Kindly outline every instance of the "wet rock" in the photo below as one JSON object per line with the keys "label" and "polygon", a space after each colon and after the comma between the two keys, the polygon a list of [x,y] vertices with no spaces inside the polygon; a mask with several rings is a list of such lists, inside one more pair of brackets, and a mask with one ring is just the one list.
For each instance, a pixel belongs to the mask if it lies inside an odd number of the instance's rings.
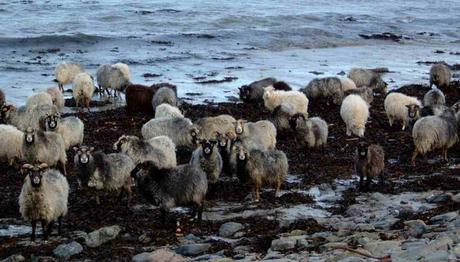
{"label": "wet rock", "polygon": [[74,231],[70,233],[70,238],[76,241],[81,243],[85,243],[86,242],[88,238],[88,234],[86,232],[82,231]]}
{"label": "wet rock", "polygon": [[452,198],[452,194],[447,192],[443,192],[443,193],[432,195],[428,197],[427,197],[426,201],[429,203],[436,203],[445,202],[451,199]]}
{"label": "wet rock", "polygon": [[460,203],[460,193],[457,194],[453,196],[452,197],[452,201],[456,203]]}
{"label": "wet rock", "polygon": [[115,226],[104,227],[92,232],[88,234],[88,237],[85,243],[87,246],[92,248],[97,247],[116,238],[122,229],[117,225],[113,225]]}
{"label": "wet rock", "polygon": [[442,214],[435,216],[430,219],[430,222],[434,224],[442,224],[448,222],[449,222],[459,217],[458,211],[453,211],[455,212],[451,212]]}
{"label": "wet rock", "polygon": [[224,237],[231,237],[236,233],[244,229],[244,227],[242,224],[234,222],[229,222],[222,224],[220,228],[219,229],[219,236]]}
{"label": "wet rock", "polygon": [[282,251],[284,250],[293,249],[296,245],[297,240],[293,238],[287,238],[281,237],[283,238],[273,240],[271,244],[271,249],[275,251]]}
{"label": "wet rock", "polygon": [[446,251],[439,250],[439,251],[430,252],[423,257],[423,261],[426,262],[435,262],[444,261],[448,261],[449,255],[450,254]]}
{"label": "wet rock", "polygon": [[362,216],[364,211],[358,206],[360,205],[353,205],[349,207],[346,212],[346,215],[350,217],[357,217]]}
{"label": "wet rock", "polygon": [[269,250],[263,259],[264,261],[276,259],[279,259],[283,257],[283,253],[282,255],[280,252]]}
{"label": "wet rock", "polygon": [[147,252],[136,255],[132,258],[132,262],[179,262],[186,261],[186,259],[185,258],[166,249],[160,249],[150,253]]}
{"label": "wet rock", "polygon": [[404,223],[406,227],[406,232],[405,232],[408,237],[412,237],[419,238],[425,233],[427,229],[427,225],[421,220],[411,220],[409,221],[405,221]]}
{"label": "wet rock", "polygon": [[75,241],[73,241],[67,244],[62,244],[58,246],[54,249],[53,253],[56,257],[61,258],[67,259],[74,255],[81,253],[83,250],[83,249],[82,245]]}
{"label": "wet rock", "polygon": [[25,261],[25,258],[21,255],[13,255],[11,256],[6,258],[0,261],[1,262],[20,262]]}
{"label": "wet rock", "polygon": [[376,229],[387,230],[389,230],[393,224],[394,224],[399,221],[399,219],[392,217],[384,217],[374,222],[373,225]]}
{"label": "wet rock", "polygon": [[200,240],[202,239],[198,237],[193,234],[189,234],[184,237],[183,238],[184,242],[189,243],[194,243],[202,241]]}
{"label": "wet rock", "polygon": [[211,244],[185,244],[187,245],[182,245],[176,248],[175,251],[177,253],[186,256],[195,256],[200,255],[208,251],[211,246]]}
{"label": "wet rock", "polygon": [[453,248],[453,252],[456,256],[456,257],[460,259],[460,243],[458,244]]}
{"label": "wet rock", "polygon": [[222,259],[222,256],[213,254],[207,254],[200,256],[196,257],[193,259],[191,260],[194,261],[214,261]]}
{"label": "wet rock", "polygon": [[433,250],[445,250],[447,251],[453,244],[453,240],[448,237],[440,237],[440,238],[433,240],[427,246]]}
{"label": "wet rock", "polygon": [[347,257],[339,260],[336,262],[366,262],[366,260],[362,258],[354,256],[349,256],[351,257]]}
{"label": "wet rock", "polygon": [[234,252],[238,254],[245,254],[250,252],[251,248],[250,246],[246,245],[240,245],[242,246],[238,246],[233,249]]}
{"label": "wet rock", "polygon": [[357,223],[356,229],[360,231],[374,231],[375,229],[375,227],[373,225],[364,223],[359,223],[358,225]]}
{"label": "wet rock", "polygon": [[392,240],[388,241],[383,241],[371,242],[365,245],[364,248],[365,249],[375,256],[379,256],[380,257],[384,256],[401,251],[401,242],[399,241],[395,241]]}
{"label": "wet rock", "polygon": [[151,242],[151,238],[145,234],[141,234],[143,235],[139,236],[138,241],[143,244],[147,244]]}

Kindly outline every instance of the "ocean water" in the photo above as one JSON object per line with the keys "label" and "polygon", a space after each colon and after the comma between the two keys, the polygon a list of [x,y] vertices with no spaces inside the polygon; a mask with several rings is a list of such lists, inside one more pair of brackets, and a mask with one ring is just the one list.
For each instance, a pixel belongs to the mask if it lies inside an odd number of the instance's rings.
{"label": "ocean water", "polygon": [[[30,1],[5,1],[0,3],[0,85],[7,95],[7,101],[22,105],[29,94],[54,85],[54,66],[63,61],[80,62],[93,75],[99,65],[121,61],[130,65],[134,83],[146,84],[167,81],[178,85],[179,96],[198,102],[207,101],[224,101],[237,94],[237,87],[261,78],[271,76],[287,82],[295,88],[303,87],[312,79],[319,76],[334,76],[353,67],[387,67],[392,71],[384,76],[393,88],[409,83],[427,83],[429,66],[417,61],[445,61],[451,64],[460,63],[460,34],[460,4],[456,1],[437,1],[420,0],[400,1],[394,0],[380,1],[358,0],[274,1],[268,0],[251,3],[239,0],[207,1]],[[359,34],[377,34],[390,32],[401,37],[400,41],[364,39]],[[148,72],[156,77],[143,77]]]}

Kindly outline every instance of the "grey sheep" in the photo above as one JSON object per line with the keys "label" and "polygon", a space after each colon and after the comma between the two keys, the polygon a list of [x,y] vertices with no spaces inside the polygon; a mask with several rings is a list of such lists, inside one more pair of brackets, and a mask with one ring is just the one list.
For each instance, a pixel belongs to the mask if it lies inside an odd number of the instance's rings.
{"label": "grey sheep", "polygon": [[193,204],[193,209],[192,217],[198,216],[198,221],[202,220],[203,205],[208,188],[208,183],[205,172],[197,166],[188,164],[180,165],[172,169],[159,169],[151,162],[146,162],[137,165],[135,169],[131,172],[131,176],[134,177],[139,191],[143,197],[151,203],[160,207],[163,222],[165,222],[167,213],[173,207]]}
{"label": "grey sheep", "polygon": [[130,157],[125,154],[120,153],[106,154],[100,151],[94,152],[94,147],[81,146],[73,148],[76,153],[74,157],[74,165],[78,178],[79,187],[84,186],[93,189],[96,196],[96,201],[98,205],[100,204],[99,191],[114,192],[121,198],[125,192],[128,198],[127,203],[129,207],[132,193],[131,188],[132,184],[132,180],[129,173],[136,167]]}
{"label": "grey sheep", "polygon": [[290,127],[289,121],[292,116],[296,113],[293,108],[293,107],[288,104],[283,104],[273,109],[275,110],[271,113],[271,117],[269,120],[273,123],[276,128],[278,132],[280,131],[289,129]]}
{"label": "grey sheep", "polygon": [[132,159],[135,165],[139,164],[146,161],[152,161],[157,167],[162,168],[173,168],[177,166],[176,154],[176,150],[175,146],[173,142],[169,137],[165,136],[160,136],[152,138],[149,140],[143,140],[135,136],[122,135],[113,145],[113,149],[126,154]]}
{"label": "grey sheep", "polygon": [[251,149],[267,150],[276,148],[276,140],[277,132],[275,126],[271,122],[266,120],[262,120],[255,122],[255,123],[240,119],[234,123],[234,132],[237,138],[242,141],[243,144],[246,148]]}
{"label": "grey sheep", "polygon": [[9,165],[13,165],[17,161],[23,159],[23,153],[24,133],[15,127],[11,125],[6,125],[0,124],[0,161],[7,161]]}
{"label": "grey sheep", "polygon": [[357,87],[361,87],[366,86],[371,88],[376,92],[378,92],[382,94],[386,94],[387,88],[387,82],[383,81],[379,73],[375,72],[372,70],[368,69],[356,68],[352,68],[348,74],[348,78],[349,78],[354,81]]}
{"label": "grey sheep", "polygon": [[58,113],[57,107],[53,105],[45,105],[29,108],[22,106],[18,108],[12,105],[5,105],[2,109],[1,115],[4,122],[16,126],[18,129],[23,131],[29,127],[36,129],[40,128],[40,123],[45,116]]}
{"label": "grey sheep", "polygon": [[361,96],[366,103],[370,106],[373,101],[374,97],[374,93],[372,88],[366,87],[359,87],[361,88],[351,89],[350,89],[344,92],[344,97],[345,97],[351,94],[355,94]]}
{"label": "grey sheep", "polygon": [[457,121],[454,109],[448,108],[442,114],[434,116],[428,116],[420,118],[413,126],[412,135],[415,147],[415,149],[412,158],[412,165],[415,166],[416,157],[420,154],[424,155],[426,153],[436,149],[442,149],[443,157],[444,161],[448,161],[447,152],[449,148],[456,144],[458,140],[457,127]]}
{"label": "grey sheep", "polygon": [[208,140],[216,139],[216,132],[223,134],[225,134],[230,131],[234,130],[234,124],[237,120],[232,116],[225,114],[216,116],[212,117],[204,117],[196,120],[194,124],[199,131],[199,138],[202,139],[210,139]]}
{"label": "grey sheep", "polygon": [[22,166],[21,172],[25,177],[23,186],[19,198],[19,211],[24,219],[31,222],[32,226],[31,240],[35,241],[36,224],[39,220],[42,225],[43,238],[46,240],[52,231],[53,222],[58,221],[58,234],[61,235],[62,222],[62,218],[67,215],[68,205],[69,185],[66,178],[57,170],[49,169],[46,164],[34,165],[26,164]]}
{"label": "grey sheep", "polygon": [[381,183],[383,183],[383,177],[385,164],[384,161],[384,150],[380,145],[374,144],[367,146],[367,144],[363,142],[359,142],[357,146],[356,152],[355,163],[355,167],[356,171],[360,178],[360,187],[363,187],[364,177],[366,177],[366,187],[368,188],[372,178],[379,175]]}
{"label": "grey sheep", "polygon": [[173,89],[168,87],[162,87],[156,91],[152,99],[152,107],[155,112],[156,108],[156,107],[164,103],[168,104],[172,106],[177,106],[177,95]]}
{"label": "grey sheep", "polygon": [[45,117],[44,122],[44,130],[46,131],[55,132],[61,135],[64,141],[65,147],[67,151],[71,146],[81,145],[83,143],[84,135],[84,124],[78,117],[72,116],[67,117],[62,119],[59,114],[53,114]]}
{"label": "grey sheep", "polygon": [[238,177],[242,183],[248,182],[254,186],[254,199],[257,203],[260,199],[260,188],[266,184],[275,186],[275,196],[278,197],[281,186],[285,178],[288,174],[288,161],[285,153],[279,150],[269,150],[265,151],[255,150],[248,150],[243,146],[238,146],[237,151],[237,173]]}
{"label": "grey sheep", "polygon": [[430,88],[434,85],[439,88],[445,88],[449,87],[452,75],[451,71],[447,65],[440,63],[432,65],[432,66],[430,70]]}
{"label": "grey sheep", "polygon": [[99,87],[102,91],[105,90],[108,96],[112,96],[110,89],[114,90],[114,96],[117,97],[120,93],[120,91],[124,91],[130,82],[129,69],[127,73],[123,71],[127,69],[123,69],[118,66],[105,64],[100,66],[99,67],[96,73],[96,80]]}
{"label": "grey sheep", "polygon": [[433,107],[434,106],[445,105],[446,101],[444,93],[439,89],[438,88],[434,88],[426,93],[424,96],[423,101],[423,105],[425,106],[429,106]]}
{"label": "grey sheep", "polygon": [[290,123],[291,127],[295,132],[298,141],[300,140],[301,145],[306,147],[313,148],[325,147],[327,143],[328,135],[328,125],[323,119],[319,117],[305,118],[305,116],[301,114],[297,114],[291,117]]}
{"label": "grey sheep", "polygon": [[321,97],[328,98],[332,98],[333,104],[340,105],[342,101],[344,93],[343,93],[341,81],[338,77],[326,77],[324,78],[317,78],[310,81],[308,85],[304,88],[299,91],[303,91],[309,99],[313,99]]}
{"label": "grey sheep", "polygon": [[191,148],[195,145],[199,135],[199,131],[192,123],[188,118],[160,118],[156,119],[152,119],[142,126],[141,131],[143,138],[146,140],[159,136],[169,136],[176,146],[177,147],[182,147]]}
{"label": "grey sheep", "polygon": [[24,133],[23,153],[26,161],[30,163],[34,163],[38,162],[45,163],[51,167],[57,167],[62,174],[66,175],[66,167],[67,157],[65,149],[65,144],[63,139],[61,135],[53,132],[45,132],[41,130],[36,130],[32,128],[27,128]]}
{"label": "grey sheep", "polygon": [[278,81],[274,78],[266,78],[253,82],[248,85],[244,85],[239,88],[239,96],[242,101],[246,103],[256,102],[263,102],[263,98],[264,92],[266,87],[272,86],[274,89],[287,91],[292,90],[290,86],[284,82]]}
{"label": "grey sheep", "polygon": [[223,161],[221,156],[216,146],[217,142],[216,140],[201,140],[200,145],[197,149],[193,151],[191,159],[189,163],[199,167],[206,173],[207,177],[209,183],[213,184],[217,182],[222,172],[223,166]]}

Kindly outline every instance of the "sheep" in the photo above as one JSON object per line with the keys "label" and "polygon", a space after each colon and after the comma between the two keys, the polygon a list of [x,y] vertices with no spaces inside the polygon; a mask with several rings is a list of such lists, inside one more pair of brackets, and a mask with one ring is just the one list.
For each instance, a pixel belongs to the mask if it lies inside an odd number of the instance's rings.
{"label": "sheep", "polygon": [[164,103],[169,104],[172,106],[176,106],[177,104],[177,98],[176,94],[173,89],[167,87],[163,87],[159,89],[158,89],[154,95],[152,99],[152,107],[155,112],[157,106]]}
{"label": "sheep", "polygon": [[421,102],[415,97],[411,97],[401,93],[394,92],[387,95],[384,101],[384,105],[385,111],[389,121],[389,125],[392,126],[395,120],[399,120],[397,121],[402,121],[402,130],[409,126],[408,107],[406,106],[413,104],[421,107]]}
{"label": "sheep", "polygon": [[155,112],[155,118],[175,118],[177,117],[182,118],[184,117],[179,108],[170,105],[166,103],[163,103],[156,107]]}
{"label": "sheep", "polygon": [[124,63],[119,62],[114,64],[113,63],[113,67],[117,68],[122,72],[124,77],[129,81],[131,80],[131,76],[129,67],[128,65]]}
{"label": "sheep", "polygon": [[338,105],[342,102],[343,96],[342,84],[340,79],[336,77],[327,77],[323,78],[317,78],[310,81],[308,85],[304,88],[300,90],[310,99],[314,99],[320,97],[328,98],[331,97],[334,104]]}
{"label": "sheep", "polygon": [[420,118],[414,125],[412,132],[413,142],[414,140],[415,149],[412,158],[412,165],[415,166],[416,157],[420,154],[424,155],[428,152],[437,149],[442,149],[443,158],[446,162],[448,161],[447,152],[449,148],[456,144],[458,140],[457,127],[457,121],[454,109],[448,108],[441,115],[435,116],[429,116]]}
{"label": "sheep", "polygon": [[222,172],[226,174],[232,176],[235,170],[235,166],[230,164],[231,150],[233,145],[232,140],[227,137],[226,134],[221,134],[223,133],[216,132],[216,139],[218,143],[217,146],[222,159]]}
{"label": "sheep", "polygon": [[12,105],[6,105],[2,107],[1,117],[4,123],[9,124],[16,126],[19,130],[23,131],[29,127],[36,129],[38,129],[40,125],[40,121],[49,114],[53,114],[58,113],[58,109],[53,104],[52,106],[46,105],[39,106],[30,108],[26,108],[26,106],[22,106],[18,108]]}
{"label": "sheep", "polygon": [[265,91],[263,97],[265,107],[270,111],[272,111],[278,106],[282,104],[289,104],[293,107],[295,112],[308,114],[308,105],[309,101],[305,94],[301,92],[297,91],[278,91],[274,90],[269,86]]}
{"label": "sheep", "polygon": [[246,103],[255,102],[259,102],[263,101],[264,88],[272,85],[276,83],[277,80],[274,78],[266,78],[253,82],[248,85],[244,85],[239,88],[239,96],[242,101]]}
{"label": "sheep", "polygon": [[9,165],[13,165],[17,161],[23,159],[23,150],[24,133],[13,126],[9,125],[5,125],[1,124],[0,127],[0,160],[6,159]]}
{"label": "sheep", "polygon": [[387,92],[387,82],[383,81],[379,73],[373,71],[369,69],[356,68],[352,68],[348,74],[347,77],[354,81],[354,82],[357,88],[358,87],[366,86],[371,88],[377,92],[384,94]]}
{"label": "sheep", "polygon": [[216,132],[223,134],[225,134],[230,131],[234,130],[234,122],[236,122],[235,118],[231,116],[226,114],[216,116],[212,117],[204,117],[196,120],[194,124],[199,131],[199,135],[200,139],[216,139]]}
{"label": "sheep", "polygon": [[169,168],[173,168],[177,166],[176,153],[176,148],[173,142],[169,137],[165,136],[158,136],[145,141],[135,136],[131,136],[123,135],[114,143],[113,148],[115,150],[128,155],[133,161],[135,165],[139,164],[146,161],[152,161],[157,167],[166,169]]}
{"label": "sheep", "polygon": [[53,105],[53,101],[51,96],[49,93],[45,92],[41,92],[33,95],[28,98],[26,102],[26,107],[27,109],[31,109],[34,107],[46,105],[50,105],[49,106]]}
{"label": "sheep", "polygon": [[52,103],[56,106],[59,111],[62,111],[65,105],[65,101],[63,95],[57,87],[54,87],[46,89],[46,92],[50,95],[52,99]]}
{"label": "sheep", "polygon": [[260,188],[265,184],[275,185],[275,196],[278,197],[281,186],[285,178],[288,174],[288,161],[285,153],[279,150],[269,150],[265,151],[257,150],[249,150],[243,146],[238,146],[236,151],[237,157],[237,175],[241,182],[245,183],[246,181],[253,184],[254,198],[255,202],[260,201]]}
{"label": "sheep", "polygon": [[452,75],[451,71],[447,65],[440,63],[432,65],[432,66],[430,70],[430,88],[434,85],[439,88],[445,88],[449,87]]}
{"label": "sheep", "polygon": [[290,118],[290,122],[291,128],[296,132],[296,136],[300,139],[301,144],[310,148],[314,148],[325,147],[327,143],[328,135],[328,125],[323,119],[319,117],[305,118],[305,116],[301,114],[296,114]]}
{"label": "sheep", "polygon": [[99,67],[96,73],[96,80],[100,89],[106,91],[109,96],[111,95],[109,89],[114,89],[114,95],[116,98],[118,93],[125,90],[127,85],[129,85],[130,76],[129,69],[125,64],[118,63],[114,65],[109,65],[107,64],[99,66]]}
{"label": "sheep", "polygon": [[276,128],[278,132],[283,130],[290,129],[289,120],[295,113],[294,110],[291,105],[287,104],[282,104],[274,109],[269,120],[273,123]]}
{"label": "sheep", "polygon": [[374,97],[374,93],[372,89],[373,88],[365,87],[359,87],[361,88],[350,89],[344,92],[344,97],[345,97],[351,94],[355,94],[361,96],[366,102],[369,106],[370,106],[373,101]]}
{"label": "sheep", "polygon": [[49,115],[44,119],[44,130],[47,131],[56,132],[61,135],[64,141],[65,147],[67,151],[71,146],[81,145],[83,143],[84,135],[84,123],[77,117],[71,116],[61,119],[59,114],[55,114]]}
{"label": "sheep", "polygon": [[6,101],[4,92],[0,89],[0,108],[3,107],[3,104],[4,106]]}
{"label": "sheep", "polygon": [[31,241],[35,240],[36,225],[37,221],[41,221],[44,240],[47,240],[52,231],[52,227],[55,221],[58,220],[58,234],[61,235],[62,231],[62,218],[67,215],[68,205],[69,185],[66,178],[59,171],[51,169],[44,163],[35,166],[28,164],[23,165],[21,172],[25,177],[21,192],[19,196],[19,211],[24,219],[31,222],[32,226]]}
{"label": "sheep", "polygon": [[343,101],[340,110],[341,119],[342,118],[346,125],[346,132],[347,136],[351,136],[352,133],[360,137],[364,137],[365,126],[369,116],[369,108],[367,104],[360,96],[356,95],[348,95]]}
{"label": "sheep", "polygon": [[61,135],[53,132],[45,132],[41,130],[36,130],[32,128],[27,128],[24,133],[23,152],[25,160],[30,163],[34,163],[38,162],[45,163],[49,166],[52,167],[56,166],[62,174],[66,175],[66,167],[67,157],[65,149],[65,144],[63,139]]}
{"label": "sheep", "polygon": [[124,192],[127,196],[127,206],[129,206],[132,194],[131,188],[132,184],[130,173],[135,167],[134,163],[128,155],[121,153],[106,154],[101,151],[93,152],[95,147],[88,147],[83,145],[78,147],[72,147],[76,153],[74,157],[74,165],[78,178],[79,187],[83,186],[93,189],[96,196],[96,203],[100,206],[99,191],[112,192],[116,192],[120,200]]}
{"label": "sheep", "polygon": [[215,140],[206,140],[204,139],[200,141],[200,145],[197,149],[193,151],[191,159],[189,164],[193,165],[198,166],[206,173],[208,182],[211,184],[215,184],[218,180],[223,168],[223,161],[221,155],[216,147],[217,141]]}
{"label": "sheep", "polygon": [[205,172],[197,166],[188,164],[180,165],[171,169],[161,169],[156,167],[154,163],[148,161],[138,165],[131,173],[131,176],[135,178],[138,189],[145,199],[154,204],[160,206],[161,214],[163,224],[166,220],[167,212],[172,208],[178,206],[193,204],[193,208],[192,217],[194,218],[197,213],[199,222],[201,223],[204,201],[208,188],[208,183]]}
{"label": "sheep", "polygon": [[372,177],[379,176],[380,178],[380,182],[383,183],[383,176],[385,164],[384,161],[384,150],[380,145],[374,144],[367,146],[367,144],[363,142],[359,142],[356,149],[355,165],[356,173],[360,176],[360,181],[359,183],[361,188],[363,187],[364,177],[366,177],[366,188],[368,188],[371,181]]}
{"label": "sheep", "polygon": [[347,77],[345,78],[340,79],[343,92],[345,92],[349,90],[356,89],[357,87],[354,81]]}
{"label": "sheep", "polygon": [[445,105],[446,101],[445,96],[441,90],[437,88],[434,88],[426,93],[424,96],[423,100],[423,104],[424,106],[428,106]]}
{"label": "sheep", "polygon": [[246,148],[251,149],[268,150],[276,148],[276,138],[277,132],[275,126],[269,121],[265,120],[261,120],[254,123],[252,122],[248,122],[245,120],[240,119],[234,123],[234,132],[239,140],[241,140],[243,144]]}
{"label": "sheep", "polygon": [[78,107],[87,108],[89,113],[90,108],[90,104],[94,91],[94,86],[92,76],[87,73],[81,73],[77,75],[76,74],[73,84],[73,97],[76,103],[77,108]]}
{"label": "sheep", "polygon": [[85,71],[83,66],[79,64],[63,62],[63,63],[58,64],[55,69],[55,77],[58,83],[59,89],[62,93],[64,90],[63,86],[65,85],[73,82],[75,77],[80,73],[82,73]]}
{"label": "sheep", "polygon": [[151,101],[157,89],[150,87],[142,85],[138,85],[130,84],[126,89],[125,100],[126,98],[126,108],[128,113],[140,112],[149,113],[153,113],[154,111],[151,105]]}
{"label": "sheep", "polygon": [[159,118],[157,119],[152,119],[142,126],[141,131],[143,138],[146,140],[159,136],[169,136],[176,146],[177,147],[181,147],[192,148],[198,139],[199,131],[192,123],[189,118]]}

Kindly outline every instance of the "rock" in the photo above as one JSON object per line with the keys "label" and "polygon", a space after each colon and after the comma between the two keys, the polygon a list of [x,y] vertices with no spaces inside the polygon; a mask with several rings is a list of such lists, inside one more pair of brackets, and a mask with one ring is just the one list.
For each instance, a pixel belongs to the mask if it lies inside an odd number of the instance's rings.
{"label": "rock", "polygon": [[401,242],[399,241],[390,240],[388,241],[380,241],[370,242],[365,245],[364,248],[365,249],[375,256],[381,257],[401,251]]}
{"label": "rock", "polygon": [[250,252],[251,251],[251,247],[246,245],[239,245],[241,246],[237,246],[233,249],[233,253],[234,252],[238,254],[245,254]]}
{"label": "rock", "polygon": [[363,211],[362,208],[358,207],[360,206],[356,204],[355,205],[351,205],[347,210],[345,214],[350,217],[358,217],[363,215]]}
{"label": "rock", "polygon": [[273,240],[271,244],[271,249],[275,251],[281,251],[285,250],[292,249],[295,247],[297,240],[292,238],[287,238],[281,237],[283,238]]}
{"label": "rock", "polygon": [[460,203],[460,193],[457,194],[453,196],[452,197],[452,201],[456,203]]}
{"label": "rock", "polygon": [[206,254],[204,255],[203,255],[193,258],[192,261],[214,261],[220,259],[218,260],[222,259],[222,256],[217,255],[213,254]]}
{"label": "rock", "polygon": [[136,255],[132,258],[132,262],[179,262],[186,261],[186,259],[185,258],[166,249],[160,249],[150,253],[147,252]]}
{"label": "rock", "polygon": [[452,198],[452,194],[447,192],[443,192],[439,194],[432,195],[426,198],[426,201],[429,203],[436,203],[445,202],[451,199]]}
{"label": "rock", "polygon": [[423,261],[426,262],[435,262],[444,261],[448,261],[449,255],[450,254],[446,251],[439,250],[439,251],[430,252],[423,257]]}
{"label": "rock", "polygon": [[383,217],[380,219],[374,222],[373,225],[376,229],[387,230],[389,230],[392,225],[399,221],[399,219],[389,216],[385,217]]}
{"label": "rock", "polygon": [[453,251],[456,256],[456,257],[460,259],[460,243],[458,244],[457,244],[453,250]]}
{"label": "rock", "polygon": [[427,229],[427,225],[421,220],[411,220],[409,221],[405,221],[404,223],[406,227],[406,232],[405,232],[408,237],[412,237],[419,238],[425,233]]}
{"label": "rock", "polygon": [[74,231],[70,233],[70,238],[76,241],[81,243],[85,243],[86,242],[88,238],[88,234],[86,232],[82,231]]}
{"label": "rock", "polygon": [[13,255],[2,260],[0,262],[20,262],[25,261],[25,259],[22,255],[18,254],[14,255]]}
{"label": "rock", "polygon": [[177,253],[186,256],[195,256],[200,255],[206,252],[211,246],[211,244],[185,244],[187,245],[182,245],[176,248],[175,251]]}
{"label": "rock", "polygon": [[33,262],[57,262],[59,261],[54,258],[49,256],[36,256],[38,257],[34,257],[30,260]]}
{"label": "rock", "polygon": [[336,224],[333,224],[332,227],[337,230],[343,230],[352,231],[356,229],[357,225],[355,223],[351,222],[340,222]]}
{"label": "rock", "polygon": [[104,227],[94,231],[88,234],[88,237],[85,244],[89,247],[93,248],[99,246],[116,238],[122,229],[117,225],[113,225],[115,226]]}
{"label": "rock", "polygon": [[356,229],[359,231],[375,231],[375,227],[373,225],[364,223],[358,223]]}
{"label": "rock", "polygon": [[74,255],[81,253],[83,250],[83,249],[82,245],[75,241],[73,241],[67,244],[62,244],[58,246],[54,249],[53,253],[56,257],[61,258],[67,259]]}
{"label": "rock", "polygon": [[451,212],[438,215],[431,218],[430,221],[431,222],[434,224],[442,224],[448,222],[449,222],[455,219],[459,216],[458,211],[453,211],[455,212]]}
{"label": "rock", "polygon": [[138,241],[143,244],[149,244],[147,243],[151,242],[151,238],[145,234],[141,234],[143,235],[139,236]]}
{"label": "rock", "polygon": [[222,224],[219,230],[219,236],[224,237],[231,237],[236,233],[244,229],[244,227],[242,224],[234,222],[228,222],[223,224]]}
{"label": "rock", "polygon": [[191,243],[201,242],[201,238],[198,237],[193,234],[189,234],[187,235],[183,238],[186,242]]}
{"label": "rock", "polygon": [[440,238],[432,240],[428,245],[428,247],[432,249],[433,251],[436,250],[446,250],[446,252],[449,248],[449,247],[453,245],[453,240],[448,237],[440,237]]}
{"label": "rock", "polygon": [[354,256],[352,256],[342,259],[341,259],[336,262],[366,262],[366,260],[362,258]]}

